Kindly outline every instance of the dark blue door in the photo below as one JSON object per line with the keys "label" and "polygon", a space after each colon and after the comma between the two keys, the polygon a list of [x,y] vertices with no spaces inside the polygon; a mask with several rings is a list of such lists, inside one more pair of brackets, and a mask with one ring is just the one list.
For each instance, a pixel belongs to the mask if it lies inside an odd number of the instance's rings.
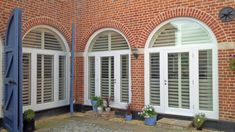
{"label": "dark blue door", "polygon": [[17,8],[15,9],[14,9],[8,23],[6,37],[5,50],[4,48],[5,55],[4,62],[5,60],[5,65],[4,78],[5,76],[4,85],[4,117],[3,119],[5,128],[9,130],[7,131],[14,132],[21,132],[22,130],[22,35],[22,25],[21,21],[22,13],[21,9]]}

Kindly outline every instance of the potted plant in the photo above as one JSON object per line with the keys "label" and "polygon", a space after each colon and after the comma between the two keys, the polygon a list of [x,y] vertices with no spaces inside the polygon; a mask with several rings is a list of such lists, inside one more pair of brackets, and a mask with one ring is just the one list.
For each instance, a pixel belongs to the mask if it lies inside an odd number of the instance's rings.
{"label": "potted plant", "polygon": [[198,113],[200,114],[196,114],[193,120],[193,124],[196,129],[198,130],[202,130],[203,125],[206,120],[205,115],[204,113]]}
{"label": "potted plant", "polygon": [[142,109],[142,112],[137,113],[141,116],[145,118],[145,121],[144,121],[146,125],[148,125],[152,126],[156,124],[157,114],[154,109],[153,106],[150,105],[146,106]]}
{"label": "potted plant", "polygon": [[127,107],[125,117],[126,122],[127,121],[131,121],[132,119],[131,105],[132,104],[128,104]]}
{"label": "potted plant", "polygon": [[103,111],[103,101],[101,97],[98,97],[97,102],[97,109],[98,113],[102,113]]}
{"label": "potted plant", "polygon": [[23,116],[23,131],[26,132],[33,132],[35,129],[35,112],[31,109],[27,109],[29,110],[24,111]]}
{"label": "potted plant", "polygon": [[91,99],[92,108],[94,112],[97,112],[97,101],[99,97],[97,96],[93,96]]}
{"label": "potted plant", "polygon": [[105,105],[106,103],[105,110],[106,112],[110,112],[111,111],[110,102],[110,97],[106,98],[105,99]]}

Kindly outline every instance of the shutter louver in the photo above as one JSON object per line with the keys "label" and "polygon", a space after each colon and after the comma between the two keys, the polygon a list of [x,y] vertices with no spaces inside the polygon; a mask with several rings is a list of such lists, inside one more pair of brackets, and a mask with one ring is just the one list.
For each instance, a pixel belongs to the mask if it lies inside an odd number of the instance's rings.
{"label": "shutter louver", "polygon": [[29,53],[24,53],[23,56],[23,62],[22,60],[23,64],[23,90],[22,97],[23,105],[27,105],[26,106],[31,104],[31,57]]}
{"label": "shutter louver", "polygon": [[52,102],[54,97],[53,94],[54,81],[53,76],[53,56],[49,55],[38,55],[37,58],[37,103],[43,103]]}
{"label": "shutter louver", "polygon": [[124,102],[129,102],[129,56],[127,55],[122,55],[121,58],[121,84],[120,82],[121,86],[121,101]]}
{"label": "shutter louver", "polygon": [[42,38],[42,33],[39,31],[30,31],[25,37],[23,40],[23,47],[32,48],[36,48],[41,49],[42,47],[42,42],[41,44]]}
{"label": "shutter louver", "polygon": [[150,104],[155,105],[160,105],[160,68],[159,57],[159,53],[154,53],[150,54]]}
{"label": "shutter louver", "polygon": [[95,40],[92,50],[92,51],[96,52],[94,51],[108,51],[109,49],[108,35],[104,35],[100,36]]}
{"label": "shutter louver", "polygon": [[212,72],[212,51],[210,50],[201,50],[203,51],[199,51],[199,109],[202,110],[212,111],[213,109],[213,92],[212,87],[213,89]]}
{"label": "shutter louver", "polygon": [[64,56],[59,56],[59,100],[64,100],[66,96],[66,90],[65,92],[66,86],[66,57]]}
{"label": "shutter louver", "polygon": [[128,45],[124,37],[121,35],[117,33],[112,33],[111,36],[111,50],[122,50],[129,49]]}
{"label": "shutter louver", "polygon": [[51,31],[46,29],[36,29],[31,31],[25,36],[25,38],[23,40],[23,47],[31,48],[44,49],[50,50],[63,51],[65,50],[65,48],[63,44],[61,39]]}
{"label": "shutter louver", "polygon": [[189,109],[189,54],[187,53],[172,53],[168,54],[168,105],[171,107],[180,108]]}
{"label": "shutter louver", "polygon": [[101,96],[104,97],[111,97],[112,101],[114,98],[114,58],[112,57],[102,57],[101,60]]}
{"label": "shutter louver", "polygon": [[179,21],[174,21],[167,24],[162,27],[155,35],[152,47],[173,46],[178,45],[199,44],[203,44],[212,43],[211,37],[207,31],[199,24],[198,23],[187,20],[177,20]]}
{"label": "shutter louver", "polygon": [[89,96],[88,94],[90,100],[94,95],[95,97],[95,57],[89,57],[88,64],[89,62],[89,77],[88,75],[89,79],[88,78],[89,84],[88,82],[89,85]]}

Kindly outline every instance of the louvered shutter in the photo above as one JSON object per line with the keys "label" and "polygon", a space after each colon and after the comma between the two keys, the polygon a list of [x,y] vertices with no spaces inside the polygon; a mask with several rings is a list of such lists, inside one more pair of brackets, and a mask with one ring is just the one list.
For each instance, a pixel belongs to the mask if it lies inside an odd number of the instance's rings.
{"label": "louvered shutter", "polygon": [[66,57],[64,56],[59,56],[59,100],[64,100],[66,96]]}
{"label": "louvered shutter", "polygon": [[188,109],[189,107],[189,65],[189,54],[187,53],[169,53],[168,56],[168,105],[171,107],[179,108],[183,108]]}
{"label": "louvered shutter", "polygon": [[49,30],[41,28],[30,31],[23,40],[23,47],[31,48],[44,49],[50,50],[63,51],[65,50],[65,48],[62,42],[62,41],[56,34]]}
{"label": "louvered shutter", "polygon": [[112,33],[111,34],[111,50],[122,50],[129,49],[128,45],[125,39],[121,34],[114,32]]}
{"label": "louvered shutter", "polygon": [[110,98],[114,99],[114,57],[101,57],[101,96],[104,97],[112,97]]}
{"label": "louvered shutter", "polygon": [[101,35],[97,37],[97,38],[94,42],[92,50],[93,52],[98,51],[108,51],[109,49],[109,43],[108,36],[106,33],[105,35]]}
{"label": "louvered shutter", "polygon": [[199,109],[202,110],[212,111],[213,109],[213,90],[212,71],[212,50],[202,50],[200,51],[199,52]]}
{"label": "louvered shutter", "polygon": [[28,53],[24,53],[23,56],[23,62],[22,60],[23,66],[23,90],[22,97],[23,105],[30,105],[31,103],[31,55]]}
{"label": "louvered shutter", "polygon": [[89,81],[88,85],[89,91],[89,96],[88,94],[90,100],[94,95],[95,97],[95,57],[89,57],[88,61],[89,65],[88,68],[89,66],[89,72],[88,79],[89,77],[88,81]]}
{"label": "louvered shutter", "polygon": [[150,104],[155,105],[160,105],[160,66],[159,57],[159,53],[151,53],[150,56],[150,80],[149,78],[150,84]]}
{"label": "louvered shutter", "polygon": [[42,47],[42,32],[41,34],[40,30],[35,30],[31,31],[27,34],[23,40],[23,47],[32,48],[36,48],[41,49]]}
{"label": "louvered shutter", "polygon": [[179,20],[177,21],[173,21],[165,25],[158,30],[154,36],[152,44],[152,47],[173,46],[178,45],[199,44],[203,44],[212,43],[211,37],[207,31],[201,25],[196,22],[195,22],[188,20]]}
{"label": "louvered shutter", "polygon": [[53,75],[54,75],[53,70],[53,56],[51,55],[38,55],[37,58],[37,103],[43,103],[52,102],[54,98],[53,93],[54,82]]}
{"label": "louvered shutter", "polygon": [[129,102],[129,55],[122,55],[121,58],[121,81],[120,79],[121,83],[120,83],[121,85],[121,101],[124,102]]}

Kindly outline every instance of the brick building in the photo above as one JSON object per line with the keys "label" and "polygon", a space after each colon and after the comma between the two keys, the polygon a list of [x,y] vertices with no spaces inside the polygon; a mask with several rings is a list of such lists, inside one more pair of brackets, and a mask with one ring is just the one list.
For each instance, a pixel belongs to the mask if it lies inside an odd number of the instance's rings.
{"label": "brick building", "polygon": [[71,34],[71,26],[74,21],[76,25],[76,36],[75,83],[74,87],[75,91],[76,103],[90,105],[90,98],[95,95],[106,97],[110,95],[113,99],[113,107],[122,109],[125,108],[127,103],[131,103],[133,110],[138,111],[145,105],[152,104],[159,113],[187,116],[192,116],[200,112],[205,113],[208,118],[222,120],[235,121],[235,72],[229,69],[229,61],[235,52],[235,21],[226,22],[222,22],[218,15],[220,10],[224,7],[229,6],[234,8],[235,4],[234,0],[208,0],[204,1],[200,0],[166,0],[163,2],[159,0],[138,1],[130,0],[87,1],[85,0],[42,0],[38,1],[30,0],[0,0],[0,37],[1,49],[3,49],[3,45],[8,19],[13,8],[18,7],[23,8],[22,22],[23,20],[23,71],[24,80],[23,89],[23,97],[24,109],[31,108],[37,111],[68,105],[69,89],[69,78]]}

